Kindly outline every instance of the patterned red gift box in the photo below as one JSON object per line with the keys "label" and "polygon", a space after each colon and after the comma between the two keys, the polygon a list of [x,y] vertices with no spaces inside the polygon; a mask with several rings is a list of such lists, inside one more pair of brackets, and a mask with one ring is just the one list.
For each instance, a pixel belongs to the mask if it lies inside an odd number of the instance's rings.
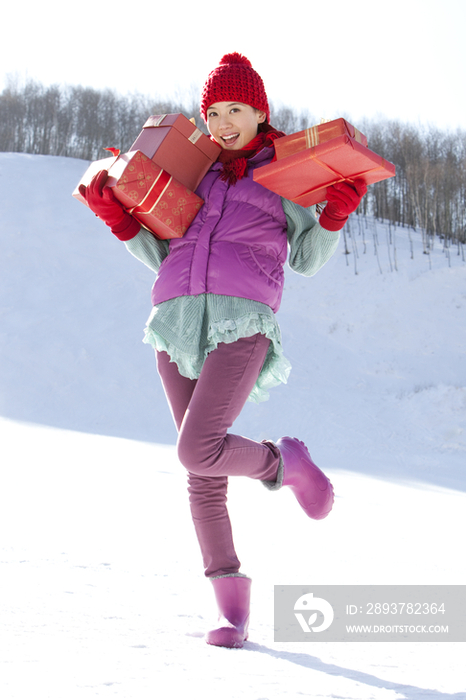
{"label": "patterned red gift box", "polygon": [[210,167],[217,160],[222,148],[196,127],[194,123],[181,114],[151,115],[144,125],[143,129],[131,147],[130,151],[139,150],[154,161],[158,165],[191,190],[195,191]]}
{"label": "patterned red gift box", "polygon": [[159,238],[165,239],[182,237],[203,204],[203,200],[140,151],[136,151],[120,155],[114,164],[110,167],[108,185],[112,187],[115,195],[132,216]]}
{"label": "patterned red gift box", "polygon": [[[327,188],[337,182],[346,181],[362,180],[368,185],[395,176],[395,166],[391,163],[369,149],[361,140],[344,133],[316,145],[310,146],[308,140],[301,135],[294,142],[300,150],[285,156],[279,147],[280,138],[275,141],[277,160],[254,171],[254,180],[287,199],[306,207],[325,201]],[[289,136],[282,139],[290,139],[286,148],[293,142]]]}
{"label": "patterned red gift box", "polygon": [[[141,152],[137,151],[123,154],[113,158],[108,158],[92,163],[79,183],[87,185],[95,174],[103,169],[108,170],[109,176],[106,184],[112,188],[115,196],[131,215],[158,238],[163,239],[178,238],[182,237],[203,204],[203,200],[178,181]],[[79,184],[73,194],[77,198],[86,203],[79,193]]]}

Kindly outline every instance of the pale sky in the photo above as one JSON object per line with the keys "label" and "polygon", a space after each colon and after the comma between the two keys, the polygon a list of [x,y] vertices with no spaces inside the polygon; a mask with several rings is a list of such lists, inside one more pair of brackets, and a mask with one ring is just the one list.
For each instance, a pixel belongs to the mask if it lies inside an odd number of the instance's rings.
{"label": "pale sky", "polygon": [[357,126],[359,119],[381,115],[415,123],[432,124],[441,128],[466,129],[466,0],[393,0],[381,3],[376,0],[308,0],[254,3],[242,0],[196,4],[174,0],[157,0],[148,3],[90,0],[68,3],[47,0],[33,5],[17,3],[2,11],[2,39],[0,43],[0,89],[4,89],[7,75],[16,75],[20,81],[30,77],[46,85],[57,83],[114,89],[123,94],[137,91],[151,96],[172,97],[196,87],[197,92],[225,52],[237,51],[247,56],[263,79],[270,102],[307,110],[319,120],[346,116]]}

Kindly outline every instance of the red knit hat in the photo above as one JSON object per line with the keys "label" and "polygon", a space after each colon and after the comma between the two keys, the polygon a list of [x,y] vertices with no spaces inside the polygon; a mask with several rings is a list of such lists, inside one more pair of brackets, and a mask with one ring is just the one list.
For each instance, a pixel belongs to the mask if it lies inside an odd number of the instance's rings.
{"label": "red knit hat", "polygon": [[210,73],[205,84],[202,92],[200,112],[205,121],[207,121],[207,109],[216,102],[235,101],[243,103],[265,112],[267,121],[269,121],[270,113],[267,97],[262,79],[254,69],[247,57],[236,52],[224,55],[218,67]]}

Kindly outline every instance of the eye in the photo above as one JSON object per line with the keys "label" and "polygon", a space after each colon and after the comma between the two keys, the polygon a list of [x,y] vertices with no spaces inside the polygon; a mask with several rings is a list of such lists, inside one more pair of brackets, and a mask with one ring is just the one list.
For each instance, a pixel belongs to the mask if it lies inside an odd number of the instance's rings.
{"label": "eye", "polygon": [[217,116],[217,113],[213,111],[212,112],[208,112],[207,117],[209,118]]}

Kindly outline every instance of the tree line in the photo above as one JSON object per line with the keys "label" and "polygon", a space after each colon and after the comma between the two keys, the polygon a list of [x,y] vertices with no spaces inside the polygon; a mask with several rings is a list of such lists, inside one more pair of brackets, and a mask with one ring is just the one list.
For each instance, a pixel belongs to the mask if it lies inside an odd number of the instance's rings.
{"label": "tree line", "polygon": [[394,224],[422,230],[425,253],[430,249],[434,236],[440,236],[447,246],[466,243],[466,131],[458,129],[454,132],[442,130],[432,126],[417,127],[397,121],[385,120],[376,122],[367,122],[361,126],[361,131],[366,134],[370,148],[396,165],[396,177],[378,183],[371,187],[369,201],[363,204],[364,213],[371,213],[377,218],[387,220]]}
{"label": "tree line", "polygon": [[[123,151],[128,150],[149,115],[180,112],[189,118],[195,117],[197,126],[206,131],[198,110],[198,89],[192,88],[180,98],[162,99],[139,94],[121,95],[110,89],[99,90],[80,86],[46,86],[30,80],[22,84],[10,78],[0,96],[0,151],[16,152],[73,157],[91,161],[107,156],[104,147],[117,147]],[[377,119],[355,124],[367,137],[370,149],[396,165],[397,176],[371,186],[361,206],[362,212],[398,225],[423,230],[425,252],[427,252],[435,236],[440,236],[449,247],[452,243],[460,245],[466,241],[466,131],[460,130],[453,132],[396,121]],[[308,111],[298,112],[288,107],[277,107],[271,104],[271,123],[279,129],[291,134],[318,122]]]}

